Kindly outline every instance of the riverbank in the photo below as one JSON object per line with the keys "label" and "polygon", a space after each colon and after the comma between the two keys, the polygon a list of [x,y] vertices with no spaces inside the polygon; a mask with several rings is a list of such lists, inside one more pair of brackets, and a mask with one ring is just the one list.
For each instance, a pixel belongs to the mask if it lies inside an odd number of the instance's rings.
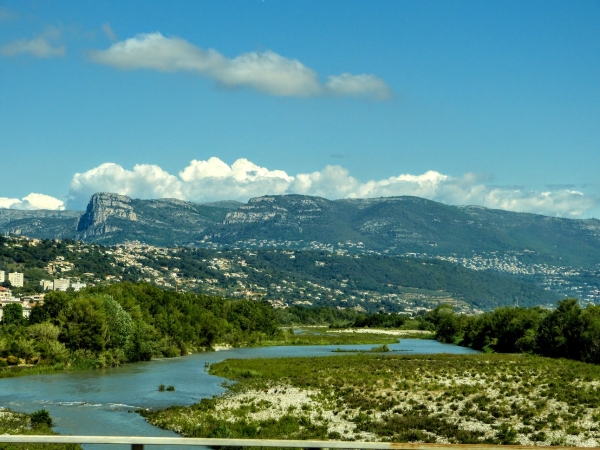
{"label": "riverbank", "polygon": [[[20,413],[5,409],[0,407],[0,434],[17,435],[50,435],[55,434],[47,422],[47,418],[42,414],[40,419],[40,415]],[[4,450],[81,450],[81,446],[74,444],[14,444],[2,443],[0,447]]]}
{"label": "riverbank", "polygon": [[210,373],[235,381],[225,395],[202,401],[190,407],[175,407],[143,414],[151,424],[175,431],[186,436],[260,438],[361,440],[387,440],[399,442],[484,443],[549,445],[598,446],[600,442],[600,370],[598,366],[570,361],[522,355],[437,355],[391,356],[362,354],[331,357],[231,360],[211,365]]}
{"label": "riverbank", "polygon": [[[400,336],[406,338],[433,339],[434,335],[430,332],[418,330],[372,329],[331,329],[326,326],[297,327],[296,330],[304,330],[302,334],[295,334],[292,328],[285,329],[281,339],[273,340],[265,340],[248,345],[243,345],[236,347],[226,343],[215,344],[206,352],[228,350],[234,348],[282,346],[319,345],[360,345],[367,344],[379,345],[397,343]],[[59,372],[65,370],[86,370],[105,367],[92,367],[88,364],[79,365],[68,361],[64,363],[58,363],[50,365],[41,364],[37,365],[25,364],[14,366],[0,367],[0,378],[8,378]]]}
{"label": "riverbank", "polygon": [[262,341],[259,346],[275,346],[286,345],[290,346],[303,345],[357,345],[380,344],[390,344],[399,342],[399,337],[415,339],[434,339],[434,333],[428,331],[416,330],[383,329],[371,328],[352,328],[342,329],[330,328],[327,326],[307,326],[303,327],[287,328],[284,332],[282,338],[271,341]]}

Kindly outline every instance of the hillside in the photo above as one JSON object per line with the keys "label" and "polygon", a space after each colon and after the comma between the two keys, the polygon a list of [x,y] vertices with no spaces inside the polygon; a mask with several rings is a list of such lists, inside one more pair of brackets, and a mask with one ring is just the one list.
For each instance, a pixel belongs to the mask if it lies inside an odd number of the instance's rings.
{"label": "hillside", "polygon": [[300,195],[266,196],[251,199],[246,205],[234,201],[200,204],[172,199],[142,200],[106,193],[93,194],[85,213],[73,211],[28,211],[0,210],[0,232],[42,238],[67,238],[106,245],[137,243],[166,247],[180,246],[218,250],[234,248],[250,250],[275,249],[325,251],[338,254],[396,256],[442,260],[482,272],[495,272],[529,282],[561,296],[575,296],[587,302],[597,302],[600,298],[600,220],[575,220],[467,206],[463,207],[451,206],[415,197],[331,200]]}
{"label": "hillside", "polygon": [[28,285],[15,290],[15,294],[40,292],[39,281],[43,279],[69,278],[74,281],[81,281],[90,286],[102,286],[126,281],[151,283],[162,288],[228,297],[270,301],[273,306],[282,307],[294,305],[325,306],[356,309],[372,312],[380,310],[414,313],[429,310],[440,304],[450,304],[464,312],[474,312],[514,303],[518,297],[521,306],[552,305],[561,297],[524,281],[496,273],[471,270],[445,261],[374,255],[333,254],[327,251],[289,250],[218,250],[183,248],[164,248],[142,245],[108,247],[72,241],[30,240],[23,238],[0,238],[0,270],[23,272]]}

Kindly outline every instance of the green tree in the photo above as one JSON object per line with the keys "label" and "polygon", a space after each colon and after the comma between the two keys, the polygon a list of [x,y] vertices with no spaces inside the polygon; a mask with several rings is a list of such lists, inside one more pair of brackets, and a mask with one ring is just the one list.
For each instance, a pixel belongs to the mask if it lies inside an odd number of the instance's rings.
{"label": "green tree", "polygon": [[580,359],[581,355],[581,344],[580,340],[583,325],[581,319],[582,312],[577,299],[570,298],[559,302],[557,309],[544,318],[539,327],[536,343],[537,352],[542,355],[552,357],[561,357],[575,359]]}
{"label": "green tree", "polygon": [[103,305],[107,320],[106,327],[106,333],[104,337],[106,348],[124,348],[128,342],[133,330],[133,322],[131,316],[123,309],[119,303],[112,298],[112,296],[104,295],[103,298]]}
{"label": "green tree", "polygon": [[584,361],[596,364],[600,364],[600,306],[592,305],[588,305],[582,312],[580,317],[582,328],[580,339],[580,351],[581,359]]}
{"label": "green tree", "polygon": [[66,308],[69,302],[70,298],[66,293],[59,291],[51,291],[46,294],[44,298],[44,303],[43,307],[47,314],[49,318],[53,319],[57,319],[62,311]]}
{"label": "green tree", "polygon": [[2,323],[6,325],[22,325],[24,321],[22,304],[16,303],[10,303],[3,307]]}
{"label": "green tree", "polygon": [[49,319],[49,315],[47,310],[43,306],[35,305],[32,309],[29,316],[29,324],[38,324],[44,322]]}
{"label": "green tree", "polygon": [[104,307],[103,299],[95,296],[87,296],[73,299],[59,314],[59,319],[62,326],[62,331],[59,337],[60,341],[64,343],[67,348],[74,350],[89,350],[95,352],[99,352],[105,349],[105,338],[107,331],[107,319]]}
{"label": "green tree", "polygon": [[451,309],[441,309],[438,314],[436,332],[436,339],[441,342],[452,343],[460,339],[463,333],[463,329],[460,317]]}

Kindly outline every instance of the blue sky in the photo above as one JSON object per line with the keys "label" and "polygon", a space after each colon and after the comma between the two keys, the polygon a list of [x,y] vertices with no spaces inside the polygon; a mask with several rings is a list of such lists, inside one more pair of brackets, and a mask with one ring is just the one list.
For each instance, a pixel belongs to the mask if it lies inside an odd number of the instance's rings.
{"label": "blue sky", "polygon": [[600,217],[600,1],[361,1],[291,2],[283,1],[90,2],[0,1],[0,150],[3,170],[0,179],[0,208],[84,208],[91,192],[112,191],[140,198],[175,197],[193,201],[248,198],[268,194],[302,193],[330,198],[416,195],[451,204],[469,204],[577,218]]}

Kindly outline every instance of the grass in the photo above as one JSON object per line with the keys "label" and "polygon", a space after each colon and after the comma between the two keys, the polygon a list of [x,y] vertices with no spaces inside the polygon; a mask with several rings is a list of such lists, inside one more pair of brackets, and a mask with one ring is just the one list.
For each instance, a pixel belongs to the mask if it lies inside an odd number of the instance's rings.
{"label": "grass", "polygon": [[9,366],[0,368],[0,378],[8,378],[32,375],[36,375],[49,373],[53,373],[67,369],[69,369],[62,363],[58,363],[49,365],[23,366]]}
{"label": "grass", "polygon": [[[348,332],[348,330],[341,330],[331,329],[326,326],[301,328],[303,332],[299,334],[293,334],[293,329],[289,329],[283,333],[283,337],[277,340],[261,342],[261,346],[290,345],[290,346],[303,345],[350,345],[373,344],[390,344],[399,342],[400,336],[391,334],[384,334],[390,330],[374,330],[371,332],[364,332],[365,330],[358,332]],[[409,333],[400,337],[405,338],[433,338],[433,334],[427,335],[416,333],[414,335]]]}
{"label": "grass", "polygon": [[189,436],[206,437],[365,440],[404,442],[471,443],[594,446],[600,445],[600,367],[572,361],[521,355],[399,355],[376,353],[325,357],[231,360],[210,365],[211,373],[235,381],[225,396],[204,400],[190,407],[173,407],[165,410],[143,413],[150,423]]}
{"label": "grass", "polygon": [[[52,421],[47,411],[43,410],[38,411],[32,414],[19,413],[0,408],[0,435],[4,434],[15,435],[48,435],[55,434],[50,427]],[[22,444],[0,443],[0,449],[5,450],[81,450],[81,446],[74,444]]]}

